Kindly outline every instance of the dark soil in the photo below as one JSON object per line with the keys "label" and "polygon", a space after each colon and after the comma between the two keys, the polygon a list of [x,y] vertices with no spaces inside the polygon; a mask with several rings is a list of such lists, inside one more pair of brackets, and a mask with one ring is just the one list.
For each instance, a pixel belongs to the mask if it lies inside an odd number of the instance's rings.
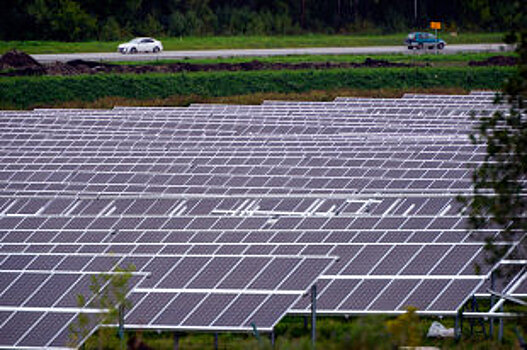
{"label": "dark soil", "polygon": [[281,70],[317,69],[350,68],[372,67],[376,68],[395,67],[410,67],[411,65],[367,58],[363,63],[308,62],[302,63],[268,63],[255,60],[249,62],[237,63],[195,64],[182,62],[157,65],[121,65],[79,60],[75,60],[64,63],[58,62],[51,64],[41,65],[25,53],[18,51],[11,51],[2,56],[0,69],[5,69],[0,75],[7,76],[52,75],[69,75],[111,73],[130,73],[134,74],[153,73],[163,73],[225,71]]}
{"label": "dark soil", "polygon": [[503,56],[499,55],[501,56],[494,56],[482,61],[469,61],[469,66],[513,66],[517,64],[517,59],[516,57],[508,56]]}
{"label": "dark soil", "polygon": [[[197,64],[183,62],[155,65],[121,65],[79,60],[75,60],[64,63],[58,62],[51,64],[42,65],[24,52],[13,50],[3,55],[0,59],[0,76],[60,75],[70,75],[112,73],[129,73],[133,74],[156,73],[173,73],[184,72],[237,71],[272,70],[328,69],[341,68],[357,68],[368,67],[375,68],[398,67],[411,67],[415,65],[366,58],[363,63],[310,62],[296,63],[270,63],[254,60],[249,62],[237,63]],[[510,66],[516,64],[516,57],[495,56],[483,61],[470,61],[468,66]]]}
{"label": "dark soil", "polygon": [[23,52],[16,50],[10,50],[0,57],[0,69],[21,68],[35,68],[40,67],[42,65],[35,60],[29,55]]}

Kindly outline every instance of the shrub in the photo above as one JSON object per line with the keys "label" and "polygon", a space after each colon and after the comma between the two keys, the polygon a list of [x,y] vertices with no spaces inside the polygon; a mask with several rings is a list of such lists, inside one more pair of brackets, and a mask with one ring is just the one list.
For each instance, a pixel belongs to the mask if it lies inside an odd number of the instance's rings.
{"label": "shrub", "polygon": [[395,319],[386,322],[387,329],[391,336],[392,343],[397,346],[411,346],[413,347],[421,345],[422,337],[419,320],[419,316],[416,314],[417,308],[411,306],[407,308],[407,312],[399,316]]}

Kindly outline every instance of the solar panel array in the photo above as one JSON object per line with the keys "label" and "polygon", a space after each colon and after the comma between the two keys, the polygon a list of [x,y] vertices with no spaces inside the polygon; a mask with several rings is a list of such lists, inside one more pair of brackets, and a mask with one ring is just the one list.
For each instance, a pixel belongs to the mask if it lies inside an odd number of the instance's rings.
{"label": "solar panel array", "polygon": [[[115,108],[111,110],[45,109],[0,112],[0,195],[0,347],[67,347],[69,326],[81,312],[98,312],[102,310],[79,309],[75,300],[77,294],[89,295],[90,277],[132,264],[137,268],[129,287],[133,307],[126,311],[125,326],[131,329],[246,331],[253,325],[269,332],[284,315],[310,312],[309,287],[317,282],[320,314],[352,314],[401,311],[411,304],[426,313],[453,313],[474,293],[483,291],[491,268],[484,265],[480,274],[475,274],[474,263],[483,261],[483,243],[466,232],[466,218],[459,216],[456,195],[471,193],[471,165],[482,161],[485,149],[471,145],[468,136],[475,124],[470,114],[487,115],[504,107],[492,105],[493,94],[480,92],[465,96],[406,95],[399,99],[337,98],[334,102],[301,102],[267,101],[258,106],[212,105],[195,104],[187,108]],[[483,235],[495,235],[497,230],[487,230]]]}

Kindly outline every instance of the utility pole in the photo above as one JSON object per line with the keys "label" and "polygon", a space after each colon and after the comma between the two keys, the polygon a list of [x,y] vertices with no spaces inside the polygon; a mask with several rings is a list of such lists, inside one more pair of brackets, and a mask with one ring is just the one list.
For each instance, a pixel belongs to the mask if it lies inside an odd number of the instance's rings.
{"label": "utility pole", "polygon": [[417,26],[417,0],[414,0],[414,26]]}
{"label": "utility pole", "polygon": [[301,3],[301,26],[303,30],[305,27],[305,0],[302,0]]}

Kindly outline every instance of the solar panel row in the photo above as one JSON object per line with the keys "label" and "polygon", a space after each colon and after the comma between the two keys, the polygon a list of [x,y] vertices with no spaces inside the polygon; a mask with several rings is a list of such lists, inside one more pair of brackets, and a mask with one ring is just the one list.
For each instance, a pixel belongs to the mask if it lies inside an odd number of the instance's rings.
{"label": "solar panel row", "polygon": [[[483,243],[467,232],[467,219],[460,215],[455,195],[471,193],[471,166],[480,163],[486,149],[472,145],[467,136],[476,124],[470,114],[486,115],[506,107],[492,105],[492,94],[476,93],[466,96],[436,96],[406,95],[400,99],[339,98],[332,102],[297,102],[267,101],[258,106],[193,105],[187,108],[141,108],[121,107],[110,110],[69,110],[0,111],[0,347],[59,347],[68,345],[68,325],[82,312],[101,312],[95,309],[79,309],[75,303],[76,294],[89,294],[89,277],[131,264],[136,267],[129,294],[134,306],[125,315],[126,328],[135,329],[246,331],[254,323],[260,330],[271,330],[286,313],[306,314],[311,304],[305,293],[315,281],[319,287],[317,306],[322,313],[331,315],[402,311],[409,304],[431,314],[454,313],[472,294],[485,291],[490,265],[476,275],[473,264],[484,260]],[[496,235],[498,230],[488,229],[480,235]],[[515,291],[524,289],[516,279]]]}

